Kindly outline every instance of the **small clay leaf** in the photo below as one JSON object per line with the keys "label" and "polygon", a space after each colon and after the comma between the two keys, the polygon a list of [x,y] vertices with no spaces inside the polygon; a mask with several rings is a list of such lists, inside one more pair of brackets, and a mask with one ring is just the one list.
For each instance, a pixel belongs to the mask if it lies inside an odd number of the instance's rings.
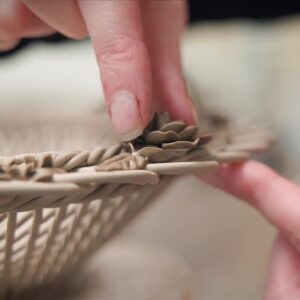
{"label": "small clay leaf", "polygon": [[145,157],[152,157],[150,156],[154,155],[164,152],[164,150],[158,147],[146,147],[139,149],[137,152],[138,155]]}
{"label": "small clay leaf", "polygon": [[196,135],[198,131],[198,127],[193,125],[191,125],[184,128],[180,133],[179,131],[179,136],[180,140],[190,140],[194,138],[195,138]]}
{"label": "small clay leaf", "polygon": [[196,140],[192,142],[188,141],[179,141],[171,143],[166,143],[162,144],[162,148],[165,149],[192,149],[196,147],[199,141],[199,139],[196,139]]}
{"label": "small clay leaf", "polygon": [[95,167],[96,172],[97,171],[108,171],[127,170],[132,170],[143,169],[147,163],[147,158],[141,156],[136,154],[132,154],[124,153],[107,160],[101,164]]}
{"label": "small clay leaf", "polygon": [[97,166],[95,167],[98,168],[102,168],[108,166],[106,165],[110,165],[123,159],[130,157],[132,155],[129,153],[123,153],[116,155],[108,159],[107,159],[103,162]]}
{"label": "small clay leaf", "polygon": [[169,123],[168,123],[164,125],[160,128],[160,131],[165,131],[163,132],[172,131],[178,133],[184,129],[185,129],[187,125],[182,121],[174,121]]}
{"label": "small clay leaf", "polygon": [[157,145],[161,145],[163,143],[174,142],[179,140],[179,138],[177,134],[175,132],[171,131],[164,132],[160,131],[152,131],[154,132],[150,132],[145,138],[146,142],[149,144]]}
{"label": "small clay leaf", "polygon": [[201,135],[199,138],[198,146],[202,146],[207,144],[208,143],[213,139],[212,135],[208,134],[204,134],[206,135]]}
{"label": "small clay leaf", "polygon": [[167,158],[168,156],[168,160],[172,160],[186,155],[190,150],[191,149],[165,149],[165,154]]}

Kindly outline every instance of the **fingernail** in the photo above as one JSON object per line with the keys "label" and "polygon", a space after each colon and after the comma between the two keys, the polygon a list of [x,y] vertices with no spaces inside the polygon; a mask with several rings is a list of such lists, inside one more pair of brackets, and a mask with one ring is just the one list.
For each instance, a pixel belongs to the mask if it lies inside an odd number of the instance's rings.
{"label": "fingernail", "polygon": [[142,134],[144,128],[142,122],[139,111],[136,97],[127,91],[123,90],[116,93],[112,95],[110,110],[112,122],[116,131],[121,137],[123,141],[128,141],[132,140]]}

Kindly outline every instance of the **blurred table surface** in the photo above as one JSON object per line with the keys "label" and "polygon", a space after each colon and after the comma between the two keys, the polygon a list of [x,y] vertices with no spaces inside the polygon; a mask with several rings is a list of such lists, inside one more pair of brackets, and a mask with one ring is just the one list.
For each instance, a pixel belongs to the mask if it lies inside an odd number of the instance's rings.
{"label": "blurred table surface", "polygon": [[[256,118],[263,118],[275,129],[280,138],[278,144],[267,160],[276,168],[291,178],[296,177],[300,169],[298,154],[300,146],[299,132],[300,92],[300,20],[293,18],[264,23],[255,23],[239,21],[200,24],[189,29],[183,41],[183,56],[186,73],[198,95],[206,104],[230,115],[240,114]],[[199,183],[196,179],[190,177],[181,179],[159,198],[154,205],[145,212],[118,237],[110,243],[112,248],[116,242],[120,245],[121,239],[128,238],[163,249],[180,257],[192,271],[193,299],[202,300],[244,300],[261,299],[273,239],[275,232],[253,209],[225,194]],[[41,45],[32,47],[13,57],[0,61],[0,95],[2,110],[17,105],[31,110],[38,106],[43,107],[46,103],[63,108],[71,114],[76,111],[86,116],[100,108],[99,101],[102,96],[99,84],[98,71],[89,41],[51,46]],[[128,295],[121,299],[144,300],[131,295],[128,288]],[[126,276],[119,279],[121,284],[126,285]]]}

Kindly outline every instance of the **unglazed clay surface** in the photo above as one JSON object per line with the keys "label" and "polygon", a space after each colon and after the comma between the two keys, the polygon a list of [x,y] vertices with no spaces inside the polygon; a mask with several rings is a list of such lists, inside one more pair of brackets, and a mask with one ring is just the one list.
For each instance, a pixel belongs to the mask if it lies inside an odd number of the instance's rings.
{"label": "unglazed clay surface", "polygon": [[[54,280],[80,266],[87,258],[120,230],[161,193],[174,176],[195,173],[206,174],[216,172],[222,162],[234,162],[247,159],[254,152],[267,150],[272,142],[272,135],[264,128],[247,124],[235,126],[229,121],[220,122],[208,115],[200,128],[180,121],[171,121],[167,113],[155,115],[154,119],[140,137],[128,143],[119,143],[105,124],[96,117],[89,120],[81,120],[79,124],[69,123],[63,119],[31,117],[26,124],[25,118],[14,124],[7,116],[4,125],[2,140],[10,135],[10,139],[3,151],[11,155],[0,157],[0,278],[0,291],[3,297],[9,293],[18,294],[24,290]],[[81,143],[78,149],[87,149],[74,151],[74,143]]]}

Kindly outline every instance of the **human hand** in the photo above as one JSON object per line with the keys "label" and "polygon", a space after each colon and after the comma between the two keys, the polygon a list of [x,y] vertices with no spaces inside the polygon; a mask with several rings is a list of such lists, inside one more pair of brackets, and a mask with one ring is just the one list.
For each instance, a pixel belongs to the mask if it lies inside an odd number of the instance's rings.
{"label": "human hand", "polygon": [[274,247],[268,281],[266,288],[264,300],[296,300],[300,299],[300,290],[299,286],[300,278],[300,187],[275,173],[274,171],[260,163],[251,161],[240,164],[223,166],[218,174],[210,176],[200,177],[205,181],[239,198],[244,200],[257,209],[274,225],[278,228],[279,233],[276,241]]}
{"label": "human hand", "polygon": [[92,40],[98,64],[100,68],[102,82],[108,111],[116,131],[125,140],[129,140],[139,136],[150,120],[154,110],[161,109],[169,111],[173,117],[182,119],[189,123],[194,123],[196,118],[194,109],[187,92],[181,69],[179,46],[179,40],[186,23],[186,11],[185,2],[181,0],[165,1],[116,0],[112,1],[99,0],[63,0],[57,1],[45,0],[41,1],[31,0],[1,0],[0,7],[0,51],[14,47],[21,38],[48,35],[54,32],[59,32],[71,38],[81,39],[89,36]]}

